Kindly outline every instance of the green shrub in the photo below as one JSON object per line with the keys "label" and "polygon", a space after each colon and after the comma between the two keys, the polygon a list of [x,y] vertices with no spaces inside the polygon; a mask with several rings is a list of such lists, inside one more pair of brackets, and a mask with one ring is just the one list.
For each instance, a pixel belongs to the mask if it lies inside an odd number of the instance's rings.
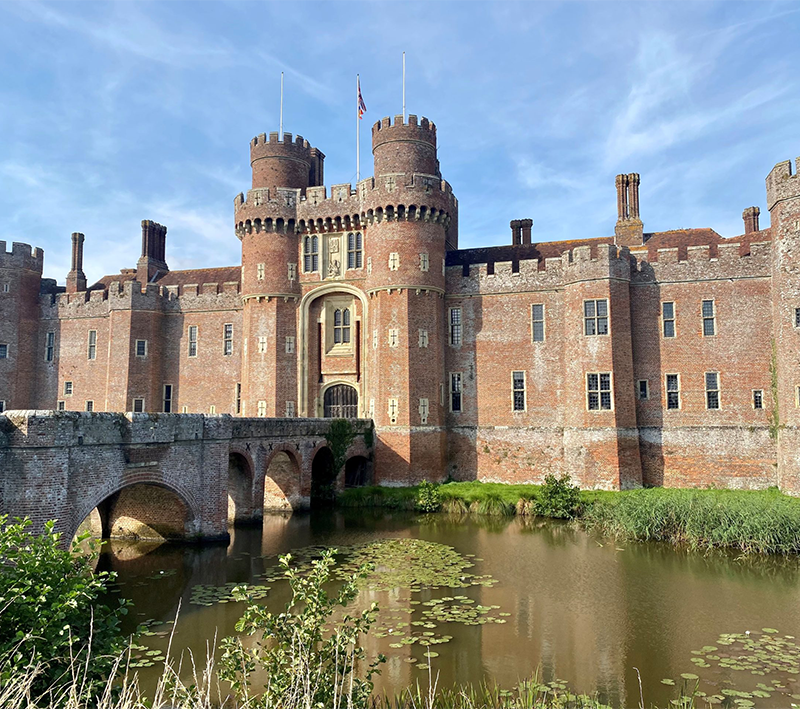
{"label": "green shrub", "polygon": [[[265,709],[283,709],[287,707],[330,707],[343,706],[360,709],[368,706],[373,688],[372,678],[386,658],[382,655],[367,665],[363,678],[356,674],[365,661],[365,652],[359,641],[375,621],[378,610],[376,603],[355,618],[348,613],[334,619],[337,609],[347,607],[358,595],[358,580],[366,575],[369,569],[364,566],[348,580],[335,597],[330,597],[323,587],[330,579],[336,550],[327,549],[320,559],[313,561],[311,571],[305,576],[290,567],[291,555],[282,556],[280,562],[292,589],[292,598],[283,613],[273,614],[247,597],[246,587],[238,587],[233,591],[237,600],[249,600],[249,605],[236,625],[236,631],[250,635],[261,634],[261,642],[252,649],[245,648],[239,637],[227,637],[221,642],[224,651],[221,661],[220,677],[229,683],[243,705]],[[257,670],[269,679],[261,694],[253,696],[250,677]]]}
{"label": "green shrub", "polygon": [[442,504],[438,485],[431,483],[427,481],[423,481],[419,486],[417,491],[415,508],[419,511],[424,512],[435,512],[440,510]]}
{"label": "green shrub", "polygon": [[570,478],[569,474],[565,474],[558,478],[553,475],[547,475],[535,503],[535,511],[537,515],[563,519],[569,519],[578,515],[581,508],[580,488],[570,484]]}
{"label": "green shrub", "polygon": [[490,492],[484,498],[472,503],[472,508],[477,513],[482,515],[501,516],[512,516],[515,512],[515,505],[507,501],[498,493]]}
{"label": "green shrub", "polygon": [[[120,631],[121,616],[127,613],[127,602],[120,601],[111,608],[100,601],[114,575],[107,572],[94,573],[89,556],[81,552],[78,539],[69,550],[62,548],[60,534],[54,531],[55,522],[47,522],[42,535],[31,534],[29,518],[8,523],[8,517],[0,515],[0,686],[11,677],[33,672],[32,693],[38,696],[48,690],[57,692],[70,681],[70,673],[77,666],[86,664],[83,691],[89,696],[106,683],[118,657],[125,647],[125,641]],[[84,662],[91,652],[91,663]]]}

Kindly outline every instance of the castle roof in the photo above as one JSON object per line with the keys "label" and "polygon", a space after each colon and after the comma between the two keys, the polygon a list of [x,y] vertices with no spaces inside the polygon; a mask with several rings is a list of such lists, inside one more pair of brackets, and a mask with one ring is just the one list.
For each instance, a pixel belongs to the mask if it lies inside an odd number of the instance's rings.
{"label": "castle roof", "polygon": [[[171,286],[200,285],[210,283],[220,284],[234,282],[239,283],[241,279],[241,268],[236,266],[209,268],[169,271],[157,275],[154,282],[162,286]],[[124,282],[136,280],[136,269],[123,269],[119,274],[103,276],[87,290],[107,290],[112,282]]]}

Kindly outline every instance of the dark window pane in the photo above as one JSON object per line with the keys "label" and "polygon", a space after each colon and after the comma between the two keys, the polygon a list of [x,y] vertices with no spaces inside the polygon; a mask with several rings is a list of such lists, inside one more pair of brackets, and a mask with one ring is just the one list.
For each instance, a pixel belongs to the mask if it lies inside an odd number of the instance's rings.
{"label": "dark window pane", "polygon": [[663,313],[663,317],[666,319],[674,319],[674,302],[664,302],[662,305]]}
{"label": "dark window pane", "polygon": [[664,337],[671,338],[675,336],[675,324],[673,320],[665,320],[664,323]]}
{"label": "dark window pane", "polygon": [[607,300],[597,300],[596,303],[597,316],[607,316],[608,313],[607,308]]}
{"label": "dark window pane", "polygon": [[608,319],[605,317],[598,317],[597,322],[597,330],[599,335],[603,335],[608,334]]}
{"label": "dark window pane", "polygon": [[595,301],[584,301],[584,313],[585,317],[594,317],[595,313]]}

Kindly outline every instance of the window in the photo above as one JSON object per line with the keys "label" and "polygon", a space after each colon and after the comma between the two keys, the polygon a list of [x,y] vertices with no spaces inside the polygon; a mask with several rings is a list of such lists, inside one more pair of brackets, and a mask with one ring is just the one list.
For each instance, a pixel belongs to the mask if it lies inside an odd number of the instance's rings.
{"label": "window", "polygon": [[460,372],[450,373],[450,408],[451,412],[462,412],[462,375]]}
{"label": "window", "polygon": [[524,371],[512,371],[512,387],[513,409],[515,411],[526,411],[526,379]]}
{"label": "window", "polygon": [[532,338],[533,342],[541,342],[545,340],[544,323],[544,304],[534,304],[531,306],[532,320]]}
{"label": "window", "polygon": [[295,281],[297,277],[297,264],[293,263],[288,263],[287,277],[289,281]]}
{"label": "window", "polygon": [[662,302],[662,309],[663,337],[668,338],[675,338],[675,313],[674,302]]}
{"label": "window", "polygon": [[388,407],[387,411],[392,424],[396,423],[399,409],[398,399],[394,398],[388,398]]}
{"label": "window", "polygon": [[66,409],[64,400],[59,400],[57,403],[57,410],[59,411],[63,411]]}
{"label": "window", "polygon": [[606,299],[601,300],[588,300],[584,301],[584,311],[585,335],[589,336],[594,335],[608,335],[608,303]]}
{"label": "window", "polygon": [[172,401],[173,397],[173,389],[172,385],[166,384],[163,386],[162,409],[163,413],[172,413],[173,403]]}
{"label": "window", "polygon": [[288,354],[293,354],[295,351],[295,336],[286,336],[285,341],[285,352]]}
{"label": "window", "polygon": [[71,381],[65,381],[64,383],[64,387],[63,391],[65,396],[71,396],[73,393],[73,382]]}
{"label": "window", "polygon": [[420,270],[424,272],[429,272],[429,253],[419,253],[419,262]]}
{"label": "window", "polygon": [[188,326],[188,357],[196,357],[198,350],[198,326]]}
{"label": "window", "polygon": [[233,351],[233,324],[223,324],[223,356],[232,355]]}
{"label": "window", "polygon": [[85,411],[90,412],[94,411],[94,405],[92,400],[87,400],[85,403]]}
{"label": "window", "polygon": [[419,339],[418,344],[420,348],[427,348],[429,343],[429,338],[427,329],[419,329],[418,334]]}
{"label": "window", "polygon": [[462,313],[461,308],[450,308],[449,313],[449,341],[451,346],[460,346],[462,342]]}
{"label": "window", "polygon": [[429,400],[426,398],[420,398],[418,410],[420,415],[420,424],[427,424],[429,413]]}
{"label": "window", "polygon": [[96,360],[97,330],[89,330],[88,335],[88,360]]}
{"label": "window", "polygon": [[295,417],[295,401],[286,401],[285,415],[287,418],[291,418]]}
{"label": "window", "polygon": [[319,267],[318,244],[318,236],[308,236],[304,238],[304,271],[308,273],[318,271]]}
{"label": "window", "polygon": [[362,268],[363,263],[362,234],[358,232],[348,234],[348,269]]}
{"label": "window", "polygon": [[6,404],[5,400],[0,400],[0,413],[2,413],[6,411]]}
{"label": "window", "polygon": [[343,309],[336,309],[334,312],[334,344],[345,344],[350,342],[350,311],[348,307]]}
{"label": "window", "polygon": [[398,329],[394,328],[390,328],[388,331],[388,345],[393,348],[398,346],[399,337],[398,334]]}
{"label": "window", "polygon": [[702,304],[703,336],[715,336],[715,309],[713,300],[703,300]]}
{"label": "window", "polygon": [[8,357],[8,345],[4,343],[0,343],[0,359],[7,359]]}
{"label": "window", "polygon": [[678,374],[666,374],[666,381],[667,403],[667,409],[674,410],[680,409],[680,383]]}
{"label": "window", "polygon": [[267,336],[258,336],[258,353],[267,353]]}
{"label": "window", "polygon": [[242,412],[241,387],[241,383],[236,383],[235,388],[235,414],[241,414]]}
{"label": "window", "polygon": [[800,308],[795,308],[794,315],[794,325],[796,328],[800,328]]}
{"label": "window", "polygon": [[55,332],[48,332],[46,336],[45,361],[50,362],[54,361],[54,348]]}
{"label": "window", "polygon": [[611,373],[587,373],[587,405],[589,410],[611,410],[612,406],[611,385]]}
{"label": "window", "polygon": [[259,281],[263,281],[265,276],[265,263],[258,263],[257,266],[257,280]]}
{"label": "window", "polygon": [[133,412],[140,413],[144,411],[144,398],[133,398]]}
{"label": "window", "polygon": [[135,355],[138,357],[146,357],[147,353],[147,340],[136,340],[135,345]]}
{"label": "window", "polygon": [[388,260],[389,270],[395,271],[399,269],[400,258],[398,252],[390,252]]}
{"label": "window", "polygon": [[2,289],[4,293],[8,293],[10,289],[9,283],[4,283]]}
{"label": "window", "polygon": [[720,409],[719,384],[719,376],[717,372],[705,372],[705,379],[706,401],[706,409]]}
{"label": "window", "polygon": [[641,400],[645,400],[649,399],[649,380],[638,380],[637,385],[637,398]]}
{"label": "window", "polygon": [[257,404],[257,413],[258,417],[266,417],[266,400],[259,400]]}
{"label": "window", "polygon": [[753,409],[763,409],[763,390],[753,390]]}

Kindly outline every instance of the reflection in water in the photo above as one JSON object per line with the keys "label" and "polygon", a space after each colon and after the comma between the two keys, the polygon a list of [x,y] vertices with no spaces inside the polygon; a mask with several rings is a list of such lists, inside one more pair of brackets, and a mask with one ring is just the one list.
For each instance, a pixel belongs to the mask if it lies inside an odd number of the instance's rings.
{"label": "reflection in water", "polygon": [[[646,703],[666,704],[676,694],[659,680],[695,670],[692,651],[714,642],[720,634],[771,627],[800,637],[800,605],[798,601],[798,564],[796,560],[741,559],[729,553],[700,554],[677,550],[665,545],[619,543],[587,534],[567,524],[515,518],[481,518],[440,515],[417,516],[406,512],[356,510],[315,512],[309,515],[267,515],[261,528],[235,528],[229,544],[198,547],[164,544],[148,551],[142,544],[111,545],[103,554],[99,567],[118,571],[122,593],[133,600],[135,609],[129,628],[146,619],[171,620],[181,601],[181,614],[173,647],[191,648],[196,658],[204,658],[207,640],[230,633],[243,608],[239,603],[223,603],[206,607],[189,604],[193,586],[265,581],[259,577],[276,564],[276,555],[314,545],[346,547],[392,538],[418,538],[454,547],[461,554],[475,554],[474,574],[489,574],[499,582],[492,587],[472,586],[466,589],[363,590],[360,603],[378,602],[386,618],[414,609],[406,616],[409,622],[424,620],[425,601],[462,594],[482,606],[500,605],[499,612],[510,613],[505,624],[466,625],[452,622],[439,624],[435,633],[452,635],[450,643],[437,645],[432,669],[440,674],[439,684],[477,682],[486,677],[508,687],[540,668],[542,679],[563,678],[581,693],[599,691],[604,699],[623,707],[639,703],[635,666],[641,671]],[[395,638],[371,636],[367,641],[368,653],[389,656],[377,687],[393,693],[410,684],[427,681],[427,673],[409,660],[424,663],[424,646],[388,647]],[[266,603],[280,609],[289,599],[288,584],[274,581]],[[151,646],[165,650],[167,639],[155,636]],[[152,682],[157,666],[144,671],[143,680]],[[760,706],[777,706],[778,697],[758,702]]]}

